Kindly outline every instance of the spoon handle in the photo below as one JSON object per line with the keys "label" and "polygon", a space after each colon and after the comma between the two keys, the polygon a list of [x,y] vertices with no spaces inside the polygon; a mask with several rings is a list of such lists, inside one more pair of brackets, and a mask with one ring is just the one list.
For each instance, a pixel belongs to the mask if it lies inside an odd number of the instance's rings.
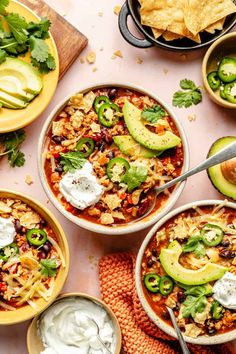
{"label": "spoon handle", "polygon": [[184,180],[191,176],[211,167],[230,159],[234,157],[236,157],[236,142],[234,142],[229,145],[223,149],[193,168],[163,185],[155,188],[157,192],[160,192],[176,184],[176,183]]}
{"label": "spoon handle", "polygon": [[190,352],[180,330],[178,324],[177,324],[175,316],[172,310],[168,306],[167,308],[171,318],[172,323],[176,331],[179,341],[181,347],[183,352],[183,354],[190,354]]}

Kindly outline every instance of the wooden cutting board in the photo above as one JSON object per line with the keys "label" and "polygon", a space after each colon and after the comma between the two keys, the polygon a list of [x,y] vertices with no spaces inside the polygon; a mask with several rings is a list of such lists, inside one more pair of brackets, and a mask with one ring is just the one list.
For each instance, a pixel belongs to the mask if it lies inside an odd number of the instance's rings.
{"label": "wooden cutting board", "polygon": [[52,23],[50,31],[56,43],[59,56],[60,65],[60,69],[59,78],[61,78],[66,72],[88,43],[88,39],[72,25],[68,22],[53,9],[42,0],[20,0],[20,2],[24,4],[34,11],[38,15],[41,17],[48,17]]}

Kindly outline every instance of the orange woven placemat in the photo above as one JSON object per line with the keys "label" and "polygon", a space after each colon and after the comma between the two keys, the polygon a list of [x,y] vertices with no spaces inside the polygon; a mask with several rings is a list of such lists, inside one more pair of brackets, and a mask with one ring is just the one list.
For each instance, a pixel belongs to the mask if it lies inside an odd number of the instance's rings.
{"label": "orange woven placemat", "polygon": [[[122,253],[105,256],[99,261],[99,272],[101,293],[104,301],[109,305],[115,314],[120,324],[122,335],[122,353],[127,354],[180,354],[181,350],[178,345],[177,341],[160,330],[148,317],[144,311],[140,303],[135,290],[134,278],[135,256],[129,253]],[[226,345],[216,346],[200,346],[189,344],[190,353],[213,354],[233,354]]]}

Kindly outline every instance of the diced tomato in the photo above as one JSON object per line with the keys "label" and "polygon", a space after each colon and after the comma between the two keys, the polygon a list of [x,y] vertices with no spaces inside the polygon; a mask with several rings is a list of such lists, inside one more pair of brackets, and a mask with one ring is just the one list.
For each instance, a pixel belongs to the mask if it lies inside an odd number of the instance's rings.
{"label": "diced tomato", "polygon": [[127,200],[128,204],[133,204],[132,197],[132,195],[130,194],[127,195]]}
{"label": "diced tomato", "polygon": [[5,282],[0,282],[0,292],[5,292],[7,290],[7,286]]}
{"label": "diced tomato", "polygon": [[127,195],[125,192],[123,192],[119,194],[119,198],[122,200],[125,200]]}
{"label": "diced tomato", "polygon": [[66,209],[68,212],[73,212],[75,208],[70,204],[67,204]]}
{"label": "diced tomato", "polygon": [[126,212],[130,214],[132,213],[133,209],[133,207],[128,207],[130,208],[126,208]]}

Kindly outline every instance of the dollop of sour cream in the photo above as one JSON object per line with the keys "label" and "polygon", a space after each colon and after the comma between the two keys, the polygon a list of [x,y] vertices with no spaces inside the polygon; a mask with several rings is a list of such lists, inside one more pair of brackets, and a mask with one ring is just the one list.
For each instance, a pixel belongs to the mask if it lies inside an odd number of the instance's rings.
{"label": "dollop of sour cream", "polygon": [[64,175],[59,184],[59,188],[61,193],[70,204],[77,208],[82,210],[98,202],[104,190],[103,186],[98,183],[96,177],[92,174],[93,170],[92,164],[87,161],[81,169],[78,169],[73,172],[69,172]]}
{"label": "dollop of sour cream", "polygon": [[69,298],[61,299],[47,309],[45,313],[42,315],[38,324],[39,331],[45,350],[40,354],[107,354],[106,350],[97,338],[98,330],[92,319],[97,323],[99,330],[99,335],[101,339],[106,345],[111,352],[114,352],[116,343],[114,329],[111,318],[101,306],[91,300],[73,297]]}
{"label": "dollop of sour cream", "polygon": [[4,218],[0,217],[0,248],[4,247],[12,243],[16,234],[15,228],[13,223],[11,219],[9,218]]}
{"label": "dollop of sour cream", "polygon": [[226,272],[223,277],[216,282],[213,287],[213,296],[220,304],[229,309],[231,309],[236,310],[236,277],[233,273],[229,272]]}

